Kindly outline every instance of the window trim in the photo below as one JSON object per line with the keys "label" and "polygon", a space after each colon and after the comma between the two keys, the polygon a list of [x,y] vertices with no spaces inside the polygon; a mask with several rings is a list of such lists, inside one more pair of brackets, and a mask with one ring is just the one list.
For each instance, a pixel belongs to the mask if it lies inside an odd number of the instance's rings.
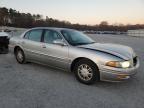
{"label": "window trim", "polygon": [[[24,39],[35,42],[42,42],[42,38],[44,34],[44,29],[33,29],[28,31],[24,34],[23,39]],[[36,30],[42,30],[42,32],[41,36],[40,41],[38,41],[30,40],[29,38],[25,38],[28,32],[29,34],[33,31],[35,31]]]}

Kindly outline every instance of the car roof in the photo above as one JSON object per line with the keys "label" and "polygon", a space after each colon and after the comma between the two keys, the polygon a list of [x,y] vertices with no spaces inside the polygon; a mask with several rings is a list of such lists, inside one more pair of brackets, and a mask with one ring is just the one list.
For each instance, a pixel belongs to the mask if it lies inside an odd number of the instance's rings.
{"label": "car roof", "polygon": [[51,27],[34,27],[36,28],[32,28],[31,30],[36,29],[47,29],[59,31],[64,30],[75,30],[73,29],[67,28],[63,28]]}

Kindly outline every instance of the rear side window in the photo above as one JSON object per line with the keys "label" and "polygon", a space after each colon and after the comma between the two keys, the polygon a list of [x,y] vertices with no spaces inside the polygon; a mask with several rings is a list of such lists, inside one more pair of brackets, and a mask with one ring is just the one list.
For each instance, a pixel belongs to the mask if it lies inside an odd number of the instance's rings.
{"label": "rear side window", "polygon": [[33,30],[28,32],[27,32],[24,37],[26,39],[38,42],[42,41],[41,40],[41,38],[43,30]]}

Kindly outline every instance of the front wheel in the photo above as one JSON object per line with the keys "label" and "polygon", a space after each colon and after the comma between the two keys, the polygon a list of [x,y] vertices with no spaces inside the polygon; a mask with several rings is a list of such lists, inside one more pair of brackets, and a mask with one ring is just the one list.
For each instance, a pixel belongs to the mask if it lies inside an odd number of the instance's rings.
{"label": "front wheel", "polygon": [[15,54],[16,59],[18,63],[23,64],[25,63],[25,56],[23,50],[19,48],[17,48]]}
{"label": "front wheel", "polygon": [[74,72],[77,80],[82,83],[89,85],[89,84],[93,84],[94,82],[99,80],[99,72],[98,68],[92,61],[85,59],[83,60],[81,60],[76,63],[74,68]]}

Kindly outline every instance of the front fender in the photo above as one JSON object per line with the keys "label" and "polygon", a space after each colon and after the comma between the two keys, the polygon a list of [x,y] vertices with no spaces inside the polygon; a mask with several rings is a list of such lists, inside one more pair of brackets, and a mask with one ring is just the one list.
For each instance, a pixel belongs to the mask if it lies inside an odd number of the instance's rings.
{"label": "front fender", "polygon": [[113,61],[122,61],[123,59],[108,53],[103,52],[99,51],[97,51],[86,49],[81,48],[71,47],[69,51],[69,56],[71,63],[70,64],[76,59],[82,57],[80,58],[85,58],[89,59],[95,63],[99,66],[100,65],[105,65],[106,62]]}

